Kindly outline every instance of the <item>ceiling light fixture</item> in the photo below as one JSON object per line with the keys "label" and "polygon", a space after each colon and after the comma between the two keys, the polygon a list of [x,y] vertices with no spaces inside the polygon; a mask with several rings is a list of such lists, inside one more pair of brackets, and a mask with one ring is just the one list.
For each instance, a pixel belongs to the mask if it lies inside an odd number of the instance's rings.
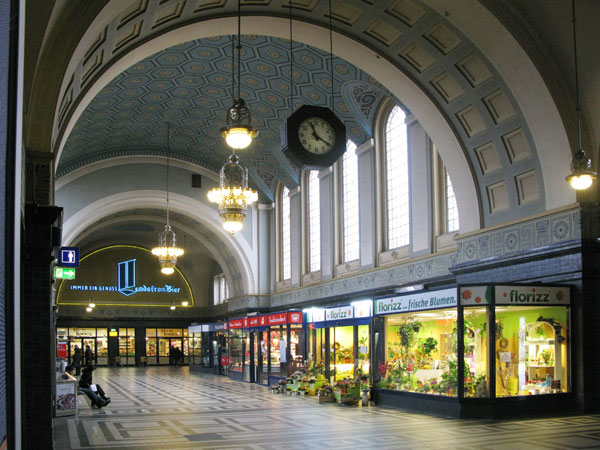
{"label": "ceiling light fixture", "polygon": [[[257,136],[258,131],[251,126],[251,113],[245,102],[241,97],[241,0],[238,0],[238,29],[237,44],[234,49],[234,38],[232,35],[232,89],[233,105],[227,110],[226,119],[226,126],[221,129],[221,134],[225,139],[228,146],[235,150],[245,149],[251,144],[253,139]],[[238,57],[237,64],[237,98],[235,95],[235,67],[234,58],[235,50],[237,50]]]}
{"label": "ceiling light fixture", "polygon": [[181,302],[182,306],[186,307],[187,305],[188,307],[189,303],[187,300],[185,300]]}
{"label": "ceiling light fixture", "polygon": [[167,172],[166,203],[166,225],[163,231],[160,233],[158,246],[152,249],[152,254],[158,257],[159,263],[161,267],[161,272],[166,275],[170,275],[174,272],[177,261],[177,257],[183,255],[184,249],[176,246],[176,236],[169,223],[169,166],[170,144],[170,124],[167,122]]}
{"label": "ceiling light fixture", "polygon": [[571,173],[565,178],[575,190],[584,190],[590,187],[593,182],[596,179],[597,173],[591,170],[591,159],[587,157],[582,145],[582,130],[580,112],[579,85],[578,74],[576,29],[575,8],[575,0],[572,0],[572,14],[573,36],[575,76],[576,100],[576,108],[578,131],[578,150],[576,151],[571,163]]}
{"label": "ceiling light fixture", "polygon": [[229,156],[228,161],[220,168],[220,184],[219,188],[214,188],[209,191],[207,196],[210,202],[218,204],[219,214],[223,221],[223,226],[225,230],[233,234],[243,228],[243,221],[246,215],[247,207],[258,200],[258,193],[248,187],[248,170],[240,164],[237,155],[233,154]]}

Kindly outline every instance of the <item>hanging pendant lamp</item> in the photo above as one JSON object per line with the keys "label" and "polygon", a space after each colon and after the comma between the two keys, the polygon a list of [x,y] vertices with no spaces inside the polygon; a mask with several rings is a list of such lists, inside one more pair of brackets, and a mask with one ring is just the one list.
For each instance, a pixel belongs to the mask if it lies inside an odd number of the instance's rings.
{"label": "hanging pendant lamp", "polygon": [[573,189],[580,190],[588,189],[596,178],[597,174],[591,170],[591,159],[587,157],[582,145],[582,135],[580,111],[579,86],[578,77],[577,47],[576,32],[575,5],[575,0],[572,0],[572,14],[573,36],[574,59],[575,73],[576,101],[576,108],[578,131],[578,150],[576,151],[571,163],[571,172],[566,178]]}
{"label": "hanging pendant lamp", "polygon": [[241,0],[238,0],[238,28],[237,45],[236,47],[238,56],[237,65],[238,69],[237,80],[237,97],[235,97],[235,91],[234,86],[235,80],[234,65],[234,56],[235,52],[232,39],[232,96],[233,105],[227,110],[226,119],[226,126],[221,129],[221,134],[225,139],[228,146],[234,150],[239,150],[247,148],[259,132],[251,126],[251,113],[245,102],[241,97],[241,4]]}
{"label": "hanging pendant lamp", "polygon": [[167,178],[166,201],[166,226],[159,236],[158,246],[152,249],[152,254],[158,257],[159,263],[161,267],[161,272],[166,275],[170,275],[174,272],[178,257],[184,254],[184,248],[177,247],[176,242],[176,234],[172,229],[169,222],[169,167],[170,145],[170,124],[167,124]]}

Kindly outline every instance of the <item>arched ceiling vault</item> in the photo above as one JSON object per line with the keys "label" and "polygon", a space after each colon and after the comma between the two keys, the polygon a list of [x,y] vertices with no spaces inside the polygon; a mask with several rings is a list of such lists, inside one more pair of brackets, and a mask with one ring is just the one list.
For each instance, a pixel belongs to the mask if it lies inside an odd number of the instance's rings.
{"label": "arched ceiling vault", "polygon": [[[563,189],[549,197],[545,193],[556,178],[552,168],[542,167],[540,160],[551,160],[559,169],[569,164],[568,143],[556,110],[543,110],[544,117],[530,120],[530,108],[537,103],[546,104],[550,94],[540,90],[538,100],[515,96],[515,80],[508,77],[511,61],[498,70],[498,45],[491,41],[502,39],[514,44],[505,29],[477,1],[465,0],[461,8],[450,4],[445,12],[437,1],[408,0],[371,3],[354,0],[333,3],[334,51],[336,55],[334,92],[342,92],[343,82],[362,82],[364,86],[382,87],[410,108],[436,143],[457,186],[462,224],[471,221],[469,229],[492,225],[574,201],[573,194]],[[227,60],[228,33],[235,32],[236,1],[201,3],[178,1],[141,0],[128,2],[109,1],[81,39],[62,78],[62,85],[57,102],[53,134],[54,150],[61,153],[57,163],[58,177],[81,165],[117,155],[164,154],[164,136],[160,124],[170,117],[179,123],[172,148],[177,157],[215,171],[225,152],[215,135],[219,113],[230,100]],[[246,35],[243,78],[248,99],[264,139],[246,155],[255,186],[268,193],[278,179],[286,182],[286,176],[268,156],[278,144],[277,127],[285,114],[287,53],[287,2],[281,1],[243,2],[242,32]],[[312,74],[328,74],[327,66],[314,70],[328,54],[328,2],[315,0],[293,1],[295,54],[298,69],[297,102],[330,104],[326,81]],[[350,115],[352,101],[361,102],[347,94],[334,103],[350,122],[350,136],[360,141],[369,135],[368,123]],[[472,5],[473,24],[492,27],[496,35],[477,41],[481,30],[465,27],[468,5]],[[526,75],[536,70],[517,45],[523,87],[527,85]],[[547,141],[556,143],[550,148],[537,146],[540,123],[550,117]],[[195,77],[205,84],[184,83]],[[466,218],[466,208],[478,219]],[[352,43],[356,46],[359,57],[353,56]]]}

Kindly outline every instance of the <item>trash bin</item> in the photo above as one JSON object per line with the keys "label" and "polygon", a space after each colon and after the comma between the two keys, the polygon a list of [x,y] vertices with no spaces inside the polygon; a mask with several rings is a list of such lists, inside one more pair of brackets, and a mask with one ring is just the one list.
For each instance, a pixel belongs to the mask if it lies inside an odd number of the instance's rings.
{"label": "trash bin", "polygon": [[69,380],[64,380],[59,376],[56,381],[56,406],[55,417],[75,415],[77,414],[77,398],[78,384],[77,380],[67,379]]}

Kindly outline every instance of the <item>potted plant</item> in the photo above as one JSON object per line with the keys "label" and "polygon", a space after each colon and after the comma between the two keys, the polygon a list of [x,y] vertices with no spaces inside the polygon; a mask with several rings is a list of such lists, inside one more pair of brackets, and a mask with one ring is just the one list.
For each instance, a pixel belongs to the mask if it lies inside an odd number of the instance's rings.
{"label": "potted plant", "polygon": [[409,348],[414,344],[415,334],[419,331],[422,326],[421,322],[417,321],[411,321],[407,320],[400,324],[398,332],[401,342],[401,346]]}

